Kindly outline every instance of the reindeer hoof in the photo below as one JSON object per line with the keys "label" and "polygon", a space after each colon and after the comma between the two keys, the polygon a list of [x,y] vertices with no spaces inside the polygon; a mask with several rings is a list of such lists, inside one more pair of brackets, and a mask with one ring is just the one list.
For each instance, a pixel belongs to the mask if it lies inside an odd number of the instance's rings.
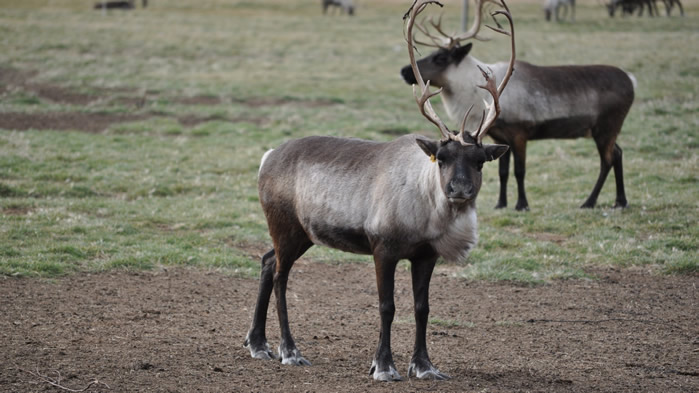
{"label": "reindeer hoof", "polygon": [[614,208],[624,208],[628,207],[628,202],[625,200],[621,201],[616,201],[613,207]]}
{"label": "reindeer hoof", "polygon": [[429,363],[423,367],[419,367],[414,361],[410,363],[408,370],[408,377],[412,377],[414,376],[419,379],[438,380],[447,380],[451,378],[447,375],[442,373],[435,367]]}
{"label": "reindeer hoof", "polygon": [[276,359],[275,355],[270,349],[266,341],[261,344],[257,345],[252,345],[249,339],[246,339],[244,346],[246,348],[250,351],[252,358],[265,360],[269,360]]}
{"label": "reindeer hoof", "polygon": [[279,351],[281,358],[281,363],[285,365],[306,366],[311,366],[311,364],[308,360],[301,356],[299,349],[294,349],[290,351],[283,351],[280,345]]}
{"label": "reindeer hoof", "polygon": [[388,370],[384,371],[379,371],[375,360],[374,360],[370,369],[370,373],[373,377],[374,380],[379,381],[386,382],[401,381],[402,377],[400,375],[393,365],[388,365]]}

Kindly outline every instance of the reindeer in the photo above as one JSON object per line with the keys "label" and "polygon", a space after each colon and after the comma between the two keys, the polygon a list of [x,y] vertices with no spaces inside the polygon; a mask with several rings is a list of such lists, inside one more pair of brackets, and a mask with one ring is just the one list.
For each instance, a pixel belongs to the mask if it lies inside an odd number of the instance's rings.
{"label": "reindeer", "polygon": [[133,0],[128,0],[124,1],[109,1],[99,2],[94,4],[94,9],[122,9],[126,10],[133,9],[134,5]]}
{"label": "reindeer", "polygon": [[681,0],[662,0],[663,3],[665,7],[667,17],[668,16],[670,16],[672,8],[676,5],[679,7],[681,17],[682,16],[684,16],[684,12],[683,7],[680,1]]}
{"label": "reindeer", "polygon": [[[272,291],[275,295],[281,335],[278,351],[282,364],[310,365],[297,348],[289,328],[286,300],[287,281],[292,264],[315,243],[355,253],[373,255],[379,298],[380,327],[379,342],[370,370],[375,380],[386,381],[402,380],[394,365],[391,349],[391,327],[394,316],[394,276],[399,259],[408,259],[411,263],[416,330],[414,351],[408,369],[408,375],[423,379],[448,379],[431,363],[426,346],[426,333],[429,309],[428,298],[430,279],[437,259],[441,256],[448,260],[464,260],[477,241],[477,225],[475,201],[482,183],[481,169],[484,163],[498,158],[508,150],[508,146],[482,144],[482,138],[494,124],[500,111],[499,100],[514,65],[514,26],[505,1],[497,13],[508,19],[510,31],[498,30],[511,36],[512,53],[509,67],[497,88],[491,74],[481,71],[486,83],[482,87],[492,98],[477,128],[471,132],[462,127],[458,133],[451,132],[432,109],[429,99],[440,92],[430,92],[428,84],[418,77],[420,92],[415,94],[421,113],[440,130],[442,138],[438,141],[411,134],[383,144],[371,141],[315,136],[287,142],[263,156],[259,172],[258,185],[260,200],[275,247],[262,257],[259,293],[253,321],[244,343],[253,358],[272,359],[276,355],[269,348],[265,334],[266,316]],[[434,1],[416,0],[406,14],[408,51],[414,73],[420,75],[415,60],[412,30],[416,16]]]}
{"label": "reindeer", "polygon": [[[600,173],[592,192],[581,207],[593,209],[609,171],[613,167],[616,180],[616,207],[627,207],[627,201],[623,183],[622,150],[615,142],[634,98],[634,78],[619,68],[603,65],[542,67],[518,60],[515,66],[516,71],[507,92],[500,101],[503,113],[488,134],[496,143],[509,145],[514,159],[514,171],[518,187],[517,210],[530,210],[524,188],[526,145],[529,140],[552,138],[569,138],[592,137],[596,143],[601,161]],[[475,97],[485,97],[477,87],[478,73],[473,71],[476,66],[492,69],[496,78],[503,78],[508,67],[507,63],[486,64],[469,55],[473,43],[462,44],[467,39],[484,40],[479,35],[478,22],[468,31],[456,36],[449,36],[442,31],[441,18],[436,22],[430,18],[429,23],[441,36],[434,35],[424,23],[415,26],[432,41],[418,43],[439,48],[435,52],[419,60],[417,64],[424,78],[436,86],[443,88],[443,102],[450,119],[461,119],[468,107],[467,103]],[[500,193],[496,208],[507,207],[506,187],[508,178],[510,156],[509,151],[501,157],[499,163]],[[413,84],[417,80],[411,66],[406,66],[400,71],[406,83]],[[494,0],[478,0],[475,19],[480,21],[483,4]],[[482,104],[472,109],[482,111]]]}
{"label": "reindeer", "polygon": [[659,14],[655,0],[613,0],[606,5],[610,17],[614,17],[616,10],[620,8],[622,17],[626,15],[632,15],[637,9],[639,10],[638,15],[639,17],[643,15],[643,11],[647,6],[649,16],[652,17]]}
{"label": "reindeer", "polygon": [[323,12],[325,15],[329,7],[332,6],[340,9],[341,13],[347,12],[350,16],[354,15],[354,5],[352,0],[322,0]]}
{"label": "reindeer", "polygon": [[564,13],[563,20],[567,19],[569,5],[571,10],[571,22],[575,22],[575,0],[545,0],[544,7],[545,15],[545,19],[550,22],[552,14],[554,14],[556,22],[560,21],[559,15],[559,11],[562,7],[564,9]]}

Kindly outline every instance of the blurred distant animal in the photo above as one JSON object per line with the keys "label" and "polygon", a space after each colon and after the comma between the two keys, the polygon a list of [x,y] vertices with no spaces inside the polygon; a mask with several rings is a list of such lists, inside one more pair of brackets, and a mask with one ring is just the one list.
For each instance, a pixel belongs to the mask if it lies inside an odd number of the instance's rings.
{"label": "blurred distant animal", "polygon": [[662,0],[664,5],[665,5],[666,13],[667,16],[670,16],[672,8],[673,8],[675,4],[679,7],[681,16],[684,16],[684,12],[683,7],[680,1],[681,0]]}
{"label": "blurred distant animal", "polygon": [[555,20],[558,22],[562,20],[559,17],[559,10],[564,7],[564,13],[562,19],[565,20],[568,15],[568,8],[570,5],[571,11],[571,22],[574,22],[575,18],[575,0],[545,0],[544,7],[546,21],[551,21],[551,15],[555,13]]}
{"label": "blurred distant animal", "polygon": [[94,8],[95,9],[131,9],[135,8],[132,0],[126,1],[108,1],[95,3]]}
{"label": "blurred distant animal", "polygon": [[[612,0],[610,3],[606,4],[608,11],[610,17],[614,17],[615,13],[619,8],[621,16],[631,15],[638,10],[638,16],[642,16],[645,8],[647,8],[649,16],[653,17],[659,14],[655,1],[656,0]],[[666,10],[668,6],[666,2]],[[667,11],[669,16],[669,8]]]}
{"label": "blurred distant animal", "polygon": [[322,0],[323,12],[325,15],[327,12],[329,7],[339,8],[341,14],[348,13],[348,15],[354,15],[354,5],[352,0]]}

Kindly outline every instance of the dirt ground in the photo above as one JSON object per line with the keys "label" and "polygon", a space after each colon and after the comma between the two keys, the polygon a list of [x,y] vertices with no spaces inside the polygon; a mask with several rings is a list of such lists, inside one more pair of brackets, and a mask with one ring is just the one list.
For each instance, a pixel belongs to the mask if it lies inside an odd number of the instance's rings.
{"label": "dirt ground", "polygon": [[[37,375],[42,375],[72,389],[82,389],[96,379],[89,391],[217,391],[382,392],[405,391],[486,392],[537,391],[590,392],[699,392],[699,314],[696,276],[659,276],[639,269],[595,271],[598,281],[557,281],[546,285],[529,287],[505,283],[469,282],[452,277],[453,267],[440,267],[433,278],[428,346],[433,363],[453,379],[442,382],[410,380],[394,383],[374,383],[368,372],[378,338],[378,310],[373,267],[368,264],[331,265],[300,260],[292,271],[288,295],[291,326],[301,352],[314,364],[310,367],[283,366],[277,361],[253,360],[242,346],[252,315],[257,288],[257,279],[239,278],[217,272],[178,268],[139,273],[118,272],[74,275],[54,280],[0,278],[0,354],[0,390],[9,392],[60,391]],[[396,320],[393,327],[393,352],[397,367],[405,379],[412,349],[414,330],[409,272],[399,268],[396,287]],[[269,309],[268,339],[274,348],[279,343],[275,307]]]}

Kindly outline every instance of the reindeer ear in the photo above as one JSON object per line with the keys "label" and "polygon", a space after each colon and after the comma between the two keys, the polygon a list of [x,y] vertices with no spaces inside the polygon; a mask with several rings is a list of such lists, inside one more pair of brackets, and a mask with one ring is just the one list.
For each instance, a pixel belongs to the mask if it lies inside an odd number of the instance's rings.
{"label": "reindeer ear", "polygon": [[485,152],[487,161],[491,161],[495,160],[499,158],[504,154],[508,152],[509,147],[510,146],[506,145],[493,144],[483,145]]}
{"label": "reindeer ear", "polygon": [[453,50],[452,57],[455,64],[458,65],[463,59],[470,51],[472,47],[472,43],[469,43],[462,47],[457,47]]}
{"label": "reindeer ear", "polygon": [[425,153],[427,155],[431,157],[436,156],[437,152],[439,148],[439,142],[435,141],[419,136],[416,138],[416,142]]}

